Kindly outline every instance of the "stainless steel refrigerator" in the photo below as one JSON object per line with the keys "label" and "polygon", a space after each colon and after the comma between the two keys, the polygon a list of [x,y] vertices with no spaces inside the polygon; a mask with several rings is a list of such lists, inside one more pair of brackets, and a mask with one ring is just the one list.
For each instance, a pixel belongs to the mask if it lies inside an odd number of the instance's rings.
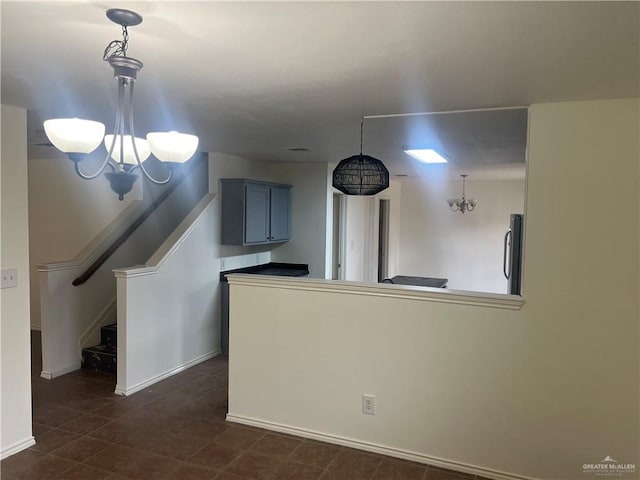
{"label": "stainless steel refrigerator", "polygon": [[508,285],[507,294],[521,295],[522,262],[523,254],[523,230],[524,214],[511,214],[510,219],[510,225],[504,237],[503,272],[508,281]]}

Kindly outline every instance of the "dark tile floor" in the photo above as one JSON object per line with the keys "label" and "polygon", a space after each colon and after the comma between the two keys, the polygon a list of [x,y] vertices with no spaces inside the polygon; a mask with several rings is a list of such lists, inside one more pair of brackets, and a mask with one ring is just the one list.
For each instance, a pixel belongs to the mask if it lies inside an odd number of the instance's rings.
{"label": "dark tile floor", "polygon": [[191,368],[132,396],[124,398],[114,395],[115,378],[111,375],[79,371],[49,381],[40,378],[40,355],[39,334],[32,336],[33,429],[37,445],[0,462],[1,480],[53,479],[112,480],[140,479],[167,480],[441,480],[467,480],[475,477],[333,445],[225,422],[227,399],[227,359],[221,356]]}

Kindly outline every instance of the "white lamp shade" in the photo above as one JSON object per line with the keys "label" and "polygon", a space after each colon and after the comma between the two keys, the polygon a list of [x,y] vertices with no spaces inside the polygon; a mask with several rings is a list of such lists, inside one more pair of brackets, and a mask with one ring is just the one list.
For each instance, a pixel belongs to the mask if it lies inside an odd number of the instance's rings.
{"label": "white lamp shade", "polygon": [[147,139],[152,153],[161,161],[170,162],[183,163],[190,159],[197,149],[199,140],[197,136],[186,134],[182,134],[174,131],[168,132],[152,132],[147,134]]}
{"label": "white lamp shade", "polygon": [[[124,157],[123,161],[128,164],[137,165],[137,163],[133,147],[132,137],[129,135],[125,135],[123,153]],[[142,138],[135,137],[135,144],[140,162],[144,162],[149,156],[151,152],[148,142]],[[120,146],[121,136],[116,136],[114,149],[113,150],[111,156],[116,162],[120,163]],[[104,145],[108,152],[111,146],[113,139],[113,135],[106,135],[104,138]]]}
{"label": "white lamp shade", "polygon": [[91,152],[96,149],[104,137],[105,129],[105,125],[99,122],[74,118],[66,118],[62,119],[51,119],[44,122],[45,133],[51,142],[56,148],[65,153],[79,153],[86,154]]}

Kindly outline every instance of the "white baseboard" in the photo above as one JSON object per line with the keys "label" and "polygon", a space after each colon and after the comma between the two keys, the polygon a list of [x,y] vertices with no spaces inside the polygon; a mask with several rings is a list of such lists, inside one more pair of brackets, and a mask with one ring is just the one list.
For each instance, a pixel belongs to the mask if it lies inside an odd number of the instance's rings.
{"label": "white baseboard", "polygon": [[531,477],[522,476],[462,463],[422,454],[390,447],[311,430],[252,418],[240,415],[227,414],[226,420],[232,422],[279,432],[352,448],[384,455],[465,473],[478,475],[482,477],[498,480],[538,480]]}
{"label": "white baseboard", "polygon": [[124,387],[117,383],[114,393],[118,395],[128,396],[146,388],[169,377],[181,372],[187,369],[217,356],[221,353],[221,349],[219,348],[214,351],[197,358],[175,368],[129,388]]}
{"label": "white baseboard", "polygon": [[4,459],[21,451],[35,445],[35,438],[32,436],[24,440],[16,443],[0,452],[0,459]]}
{"label": "white baseboard", "polygon": [[51,372],[43,370],[40,376],[45,379],[51,380],[52,379],[72,372],[77,370],[81,368],[81,362],[79,361],[72,364],[62,368],[55,370]]}

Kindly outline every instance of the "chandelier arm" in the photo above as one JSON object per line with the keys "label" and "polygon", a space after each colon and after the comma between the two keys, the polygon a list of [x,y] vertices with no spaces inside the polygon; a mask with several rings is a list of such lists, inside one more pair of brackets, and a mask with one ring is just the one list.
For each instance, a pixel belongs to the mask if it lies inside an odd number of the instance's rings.
{"label": "chandelier arm", "polygon": [[123,133],[124,120],[123,122],[124,102],[124,93],[126,82],[125,78],[118,77],[118,101],[115,122],[111,144],[108,151],[107,158],[111,158],[116,144],[117,138],[120,137],[120,143],[119,147],[120,151],[120,162],[115,162],[113,159],[112,162],[117,164],[122,170],[123,166],[122,164],[124,156],[123,149],[124,137]]}
{"label": "chandelier arm", "polygon": [[91,174],[86,174],[82,172],[79,166],[80,161],[74,161],[74,169],[77,175],[86,180],[90,180],[95,178],[99,176],[104,170],[108,164],[112,169],[114,167],[108,161],[108,156],[100,167],[95,173]]}
{"label": "chandelier arm", "polygon": [[142,164],[143,163],[139,163],[138,165],[146,177],[152,182],[158,185],[162,185],[166,184],[171,180],[173,176],[173,172],[169,169],[169,174],[167,178],[164,180],[156,180],[145,168]]}
{"label": "chandelier arm", "polygon": [[74,169],[77,175],[84,179],[89,180],[96,178],[102,173],[108,164],[114,172],[118,171],[111,158],[115,145],[117,136],[122,124],[120,120],[120,113],[124,104],[124,88],[123,81],[119,79],[118,94],[118,111],[116,114],[116,119],[113,138],[109,149],[101,165],[96,172],[92,174],[88,174],[81,171],[78,160],[74,160]]}
{"label": "chandelier arm", "polygon": [[[132,144],[135,158],[139,167],[145,176],[152,182],[158,185],[163,185],[167,183],[171,180],[173,176],[173,172],[169,169],[169,176],[164,180],[158,180],[153,177],[145,168],[140,160],[137,149],[135,140],[132,140]],[[133,98],[135,81],[130,83],[129,100],[129,109],[128,113],[129,127],[129,131],[132,139],[135,139],[133,116]]]}
{"label": "chandelier arm", "polygon": [[[127,85],[129,85],[130,91],[133,87],[134,81],[125,78],[121,78],[119,85],[119,101],[121,102],[121,106],[119,109],[120,117],[119,130],[120,134],[119,153],[119,158],[120,168],[124,170],[124,145],[126,129],[126,115],[132,116],[132,109],[131,104],[127,105],[125,93]],[[135,147],[135,139],[132,133],[131,140]]]}

